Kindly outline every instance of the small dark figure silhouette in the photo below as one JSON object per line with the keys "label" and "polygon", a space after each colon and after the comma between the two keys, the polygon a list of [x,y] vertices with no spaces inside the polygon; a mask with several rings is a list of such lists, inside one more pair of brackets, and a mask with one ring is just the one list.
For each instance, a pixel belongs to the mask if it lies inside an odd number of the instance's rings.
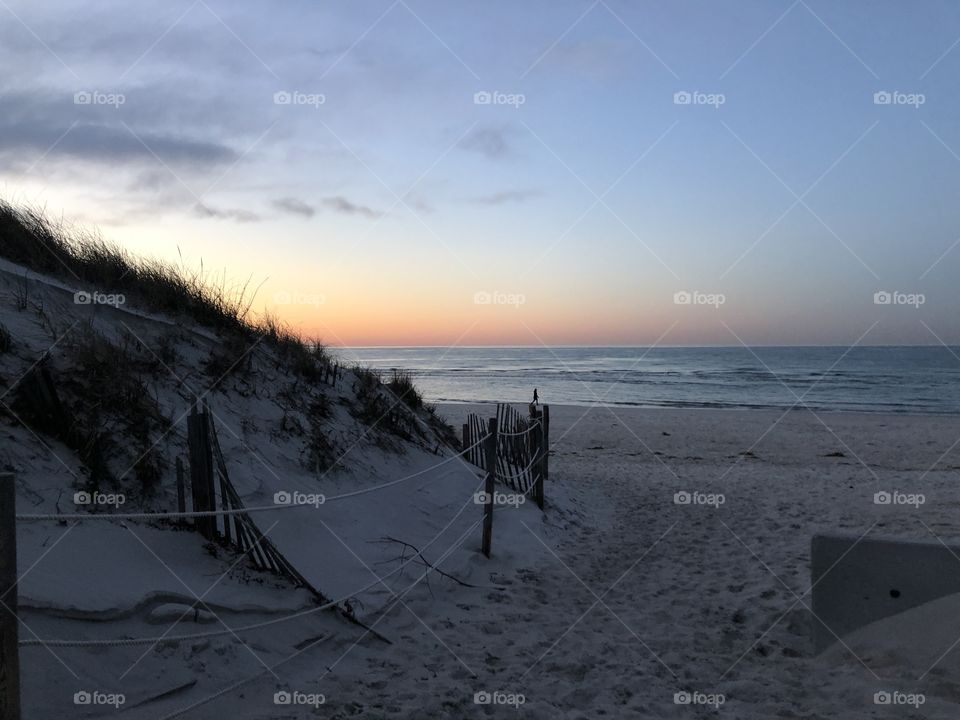
{"label": "small dark figure silhouette", "polygon": [[535,387],[533,394],[533,401],[534,405],[539,405],[538,391]]}

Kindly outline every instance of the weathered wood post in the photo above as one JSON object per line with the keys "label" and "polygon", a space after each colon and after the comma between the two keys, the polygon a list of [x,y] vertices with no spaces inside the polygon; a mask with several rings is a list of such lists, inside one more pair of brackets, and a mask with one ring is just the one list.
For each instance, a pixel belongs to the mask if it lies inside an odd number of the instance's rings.
{"label": "weathered wood post", "polygon": [[[209,511],[213,509],[213,482],[212,453],[209,441],[208,431],[209,427],[205,414],[198,413],[198,403],[194,403],[188,421],[188,439],[191,482],[194,511]],[[195,526],[207,540],[214,540],[217,519],[212,516],[196,518]]]}
{"label": "weathered wood post", "polygon": [[543,483],[544,477],[545,436],[542,412],[537,414],[534,419],[536,424],[533,430],[533,441],[534,459],[533,463],[534,477],[534,489],[533,496],[538,507],[542,510],[544,506],[544,487]]}
{"label": "weathered wood post", "polygon": [[0,607],[0,719],[5,720],[20,720],[20,680],[18,646],[17,585],[16,523],[15,516],[15,483],[13,474],[4,473],[0,475],[0,597],[6,607]]}
{"label": "weathered wood post", "polygon": [[[179,513],[186,513],[184,469],[182,459],[178,456],[176,459],[176,472],[177,494],[177,508]],[[185,518],[181,517],[177,520],[177,524],[185,524]]]}
{"label": "weathered wood post", "polygon": [[485,556],[490,557],[491,549],[494,504],[496,463],[497,441],[497,430],[498,426],[496,418],[491,418],[488,422],[488,435],[484,444],[486,453],[487,471],[485,481],[485,498],[483,524],[482,549]]}
{"label": "weathered wood post", "polygon": [[544,458],[544,471],[545,479],[549,479],[548,462],[550,446],[550,436],[549,432],[550,426],[550,422],[549,405],[543,405],[544,436],[545,448],[546,450]]}
{"label": "weathered wood post", "polygon": [[[468,423],[463,423],[462,428],[462,445],[461,450],[465,452],[470,445],[469,438],[469,427]],[[467,461],[471,460],[468,452]]]}
{"label": "weathered wood post", "polygon": [[[230,504],[228,501],[228,478],[224,472],[219,472],[219,478],[220,500],[221,509],[226,510],[230,508]],[[232,541],[232,537],[230,525],[231,515],[225,514],[219,517],[222,521],[223,530],[222,534],[225,540],[229,545]],[[215,429],[212,425],[212,415],[210,416],[210,433],[215,437]],[[219,442],[217,439],[218,455],[218,465],[219,463]]]}

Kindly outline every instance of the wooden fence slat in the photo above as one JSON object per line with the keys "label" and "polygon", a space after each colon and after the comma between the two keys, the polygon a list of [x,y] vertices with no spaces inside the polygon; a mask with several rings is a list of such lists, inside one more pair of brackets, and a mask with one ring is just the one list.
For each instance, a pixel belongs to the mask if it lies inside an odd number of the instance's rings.
{"label": "wooden fence slat", "polygon": [[[186,512],[185,491],[184,469],[182,459],[178,456],[176,460],[177,507],[180,514]],[[177,522],[182,524],[186,521],[181,516]]]}
{"label": "wooden fence slat", "polygon": [[[298,585],[307,589],[323,602],[328,602],[327,598],[304,577],[283,555],[269,539],[260,532],[259,528],[247,513],[240,513],[223,517],[226,540],[236,539],[235,545],[243,552],[247,552],[256,566],[286,577]],[[208,433],[208,445],[211,457],[211,484],[214,460],[220,478],[221,508],[241,510],[245,507],[230,480],[224,456],[212,421],[208,420],[206,426]],[[232,537],[228,525],[231,518],[234,524]],[[216,518],[211,518],[214,522],[212,527],[216,528]],[[208,418],[213,416],[208,412]]]}
{"label": "wooden fence slat", "polygon": [[20,675],[18,633],[18,608],[16,530],[16,490],[14,474],[3,472],[0,476],[0,597],[7,607],[0,609],[0,717],[4,720],[20,720],[21,715],[20,694]]}
{"label": "wooden fence slat", "polygon": [[549,437],[549,429],[550,425],[549,418],[549,405],[543,405],[542,418],[544,433],[544,451],[542,468],[543,478],[545,482],[549,480],[549,456],[550,452]]}
{"label": "wooden fence slat", "polygon": [[485,499],[483,521],[482,550],[485,556],[489,558],[491,554],[495,486],[496,474],[497,436],[497,418],[491,418],[488,423],[488,431],[490,435],[484,443],[487,457],[488,469],[485,481]]}
{"label": "wooden fence slat", "polygon": [[[211,496],[212,482],[212,460],[208,437],[206,420],[199,412],[195,403],[188,419],[188,440],[193,510],[200,512],[214,510]],[[212,517],[200,517],[195,519],[195,526],[207,540],[214,540],[216,519]]]}
{"label": "wooden fence slat", "polygon": [[[213,424],[213,417],[209,410],[206,414],[209,425],[208,431],[213,459],[218,470],[221,505],[224,509],[230,509],[230,504],[228,500],[228,492],[227,488],[228,478],[222,451],[215,428]],[[223,535],[227,543],[231,543],[230,515],[222,515]]]}

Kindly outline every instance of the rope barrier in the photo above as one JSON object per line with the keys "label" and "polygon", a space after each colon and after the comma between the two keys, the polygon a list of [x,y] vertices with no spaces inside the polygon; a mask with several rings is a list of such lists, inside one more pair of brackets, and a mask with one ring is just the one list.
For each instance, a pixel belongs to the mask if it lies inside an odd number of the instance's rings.
{"label": "rope barrier", "polygon": [[[290,661],[315,645],[320,641],[315,641],[272,665],[211,695],[165,715],[159,720],[172,720],[190,711],[207,704],[260,678],[268,672],[275,674],[275,670]],[[460,546],[469,534],[482,522],[477,520],[438,560],[437,565],[447,558],[456,548]],[[429,568],[400,594],[395,594],[397,601],[401,601],[403,597],[426,577],[429,573]],[[468,505],[469,501],[455,517],[459,516]],[[396,605],[395,601],[391,607]]]}
{"label": "rope barrier", "polygon": [[172,642],[205,639],[255,630],[278,624],[333,608],[348,599],[366,591],[383,579],[387,579],[400,570],[417,557],[413,557],[405,563],[376,581],[358,590],[335,601],[279,618],[259,623],[221,630],[182,635],[138,638],[116,638],[96,640],[64,639],[43,640],[39,638],[21,640],[17,643],[21,646],[66,647],[115,647],[157,644],[163,642]]}
{"label": "rope barrier", "polygon": [[[323,611],[336,606],[343,602],[364,592],[399,572],[422,556],[422,552],[429,548],[443,535],[473,502],[473,494],[469,499],[438,534],[424,546],[420,553],[414,555],[389,573],[378,577],[371,583],[336,600],[313,608],[270,620],[245,626],[185,635],[144,638],[119,638],[96,640],[62,639],[42,640],[38,638],[21,640],[17,643],[21,646],[65,647],[102,647],[150,645],[159,643],[203,639],[246,632],[276,625]],[[454,546],[461,544],[466,535],[481,522],[477,520]]]}
{"label": "rope barrier", "polygon": [[498,437],[514,437],[526,435],[540,425],[540,420],[530,425],[526,430],[519,432],[510,433],[506,432],[498,431]]}
{"label": "rope barrier", "polygon": [[522,479],[532,468],[538,462],[539,458],[535,455],[531,463],[517,474],[513,475],[503,475],[497,474],[497,480],[511,480]]}
{"label": "rope barrier", "polygon": [[[218,510],[159,513],[108,513],[98,514],[84,513],[62,514],[16,514],[16,521],[109,520],[145,520],[198,518],[235,515],[240,514],[294,509],[307,507],[314,508],[315,504],[293,503]],[[333,496],[323,496],[323,501],[317,504],[324,504],[368,494],[412,479],[437,469],[463,456],[483,443],[490,435],[486,435],[473,445],[437,464],[404,477],[373,486]]]}

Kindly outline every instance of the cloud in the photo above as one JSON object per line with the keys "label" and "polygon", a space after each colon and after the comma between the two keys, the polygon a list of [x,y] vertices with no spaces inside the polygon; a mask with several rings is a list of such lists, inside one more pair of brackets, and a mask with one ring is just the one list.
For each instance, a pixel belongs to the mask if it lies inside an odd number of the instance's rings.
{"label": "cloud", "polygon": [[486,128],[478,128],[469,133],[460,143],[460,147],[465,150],[477,152],[491,159],[497,159],[507,156],[513,152],[509,142],[509,136],[513,133],[508,127],[488,127]]}
{"label": "cloud", "polygon": [[293,215],[297,215],[306,218],[314,217],[315,211],[314,207],[298,199],[289,197],[279,198],[273,201],[273,206],[279,210]]}
{"label": "cloud", "polygon": [[232,148],[219,143],[176,136],[147,133],[132,134],[128,129],[92,124],[79,124],[48,125],[26,121],[0,121],[0,152],[16,156],[32,155],[37,153],[52,157],[66,156],[88,161],[111,163],[147,162],[157,163],[159,159],[166,163],[203,165],[224,164],[237,160],[237,154]]}
{"label": "cloud", "polygon": [[502,191],[475,198],[475,202],[479,204],[491,206],[497,206],[512,203],[521,203],[527,200],[541,195],[540,191],[532,190],[509,190],[507,191]]}
{"label": "cloud", "polygon": [[381,217],[383,213],[374,210],[366,206],[356,204],[341,196],[334,196],[322,199],[322,204],[329,209],[342,214],[351,215],[359,215],[373,219]]}
{"label": "cloud", "polygon": [[234,149],[218,141],[195,138],[172,132],[159,132],[146,127],[123,110],[103,106],[75,105],[72,94],[42,90],[27,92],[0,92],[0,105],[5,109],[0,118],[0,152],[16,158],[44,154],[50,157],[71,157],[85,161],[108,163],[142,163],[157,164],[157,156],[165,163],[203,165],[228,164],[237,160],[238,154]]}
{"label": "cloud", "polygon": [[193,213],[200,218],[219,219],[227,219],[242,223],[259,222],[261,218],[257,214],[247,210],[241,209],[221,209],[215,208],[200,202],[193,206]]}

